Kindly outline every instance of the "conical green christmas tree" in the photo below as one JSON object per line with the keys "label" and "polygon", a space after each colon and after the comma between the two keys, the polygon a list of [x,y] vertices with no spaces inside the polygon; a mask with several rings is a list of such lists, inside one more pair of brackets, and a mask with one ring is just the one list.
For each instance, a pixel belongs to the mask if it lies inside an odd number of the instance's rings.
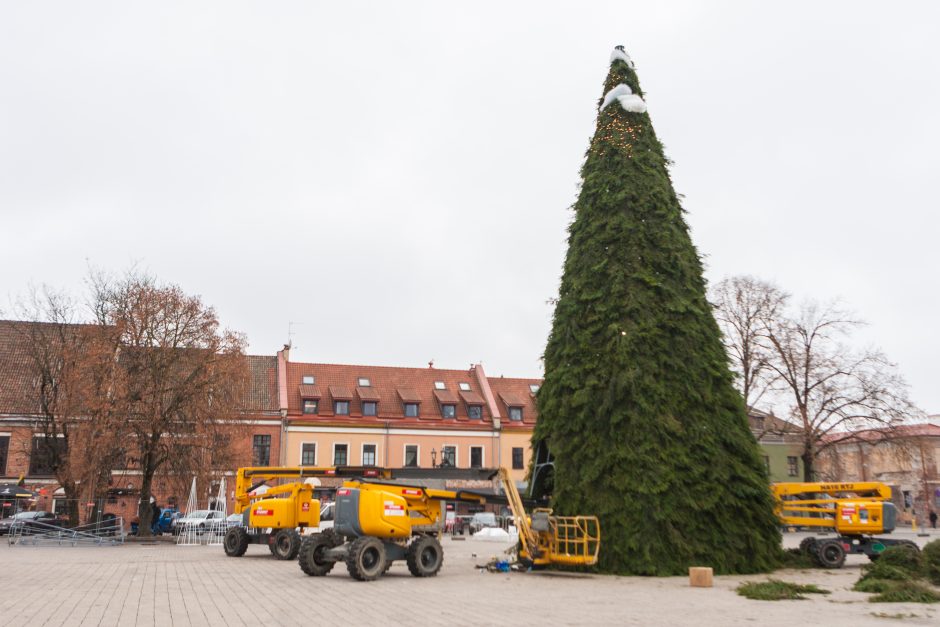
{"label": "conical green christmas tree", "polygon": [[718,574],[766,571],[778,562],[780,538],[766,475],[728,364],[706,293],[702,266],[669,175],[663,149],[654,132],[632,62],[619,46],[613,53],[597,118],[597,129],[587,152],[552,329],[544,355],[545,379],[538,394],[539,420],[534,441],[546,441],[555,459],[553,505],[558,514],[598,514],[602,528],[601,569],[610,572],[650,575],[680,575],[691,565],[712,566]]}

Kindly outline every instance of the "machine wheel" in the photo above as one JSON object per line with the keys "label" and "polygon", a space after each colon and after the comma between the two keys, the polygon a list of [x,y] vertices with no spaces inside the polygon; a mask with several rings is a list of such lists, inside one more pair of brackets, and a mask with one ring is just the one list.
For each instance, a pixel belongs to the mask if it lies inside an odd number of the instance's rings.
{"label": "machine wheel", "polygon": [[799,549],[800,553],[807,555],[815,555],[817,548],[817,542],[816,538],[812,537],[807,537],[800,542]]}
{"label": "machine wheel", "polygon": [[349,574],[354,578],[361,581],[371,581],[376,579],[384,573],[387,560],[384,545],[380,539],[372,536],[362,536],[351,543],[346,559],[346,563]]}
{"label": "machine wheel", "polygon": [[232,557],[239,557],[243,556],[247,549],[249,542],[249,538],[246,529],[242,527],[232,527],[225,535],[223,542],[224,550],[227,556]]}
{"label": "machine wheel", "polygon": [[409,570],[414,577],[429,577],[437,574],[443,564],[443,550],[437,539],[431,536],[420,536],[409,545],[406,554],[406,559]]}
{"label": "machine wheel", "polygon": [[301,546],[301,538],[297,531],[293,529],[280,529],[274,537],[274,542],[270,545],[272,552],[277,559],[284,560],[291,560],[296,558]]}
{"label": "machine wheel", "polygon": [[835,569],[843,567],[846,557],[846,553],[841,541],[836,539],[830,539],[817,544],[817,548],[815,556],[819,564],[825,568]]}
{"label": "machine wheel", "polygon": [[299,565],[303,572],[310,576],[325,576],[330,572],[335,564],[334,561],[323,560],[322,557],[324,552],[334,547],[334,538],[329,535],[321,533],[311,535],[304,539],[299,552]]}

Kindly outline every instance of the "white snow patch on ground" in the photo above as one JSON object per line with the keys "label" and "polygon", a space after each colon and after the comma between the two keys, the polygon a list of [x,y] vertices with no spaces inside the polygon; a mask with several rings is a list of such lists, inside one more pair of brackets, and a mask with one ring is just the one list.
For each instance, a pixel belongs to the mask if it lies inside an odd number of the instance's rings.
{"label": "white snow patch on ground", "polygon": [[476,532],[473,536],[473,540],[478,540],[494,542],[506,542],[512,540],[512,536],[506,531],[497,527],[487,527]]}
{"label": "white snow patch on ground", "polygon": [[637,95],[632,93],[631,88],[625,84],[619,84],[608,92],[605,96],[600,109],[602,111],[615,100],[618,102],[625,111],[637,113],[642,113],[647,110],[647,106],[644,100]]}

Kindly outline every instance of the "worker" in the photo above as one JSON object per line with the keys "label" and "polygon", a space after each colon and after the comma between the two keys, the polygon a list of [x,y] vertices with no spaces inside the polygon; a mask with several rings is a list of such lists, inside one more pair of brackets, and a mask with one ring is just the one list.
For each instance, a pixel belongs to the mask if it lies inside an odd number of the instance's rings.
{"label": "worker", "polygon": [[929,518],[932,528],[936,529],[937,525],[938,515],[935,511],[931,510],[929,513]]}
{"label": "worker", "polygon": [[152,535],[156,535],[158,527],[161,510],[154,496],[150,497],[151,513],[151,529]]}

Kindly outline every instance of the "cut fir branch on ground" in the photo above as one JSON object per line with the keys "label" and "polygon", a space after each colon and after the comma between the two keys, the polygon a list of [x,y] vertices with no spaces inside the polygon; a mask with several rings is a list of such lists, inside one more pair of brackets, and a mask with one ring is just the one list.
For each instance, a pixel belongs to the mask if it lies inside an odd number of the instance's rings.
{"label": "cut fir branch on ground", "polygon": [[830,594],[829,590],[823,589],[814,584],[798,584],[775,579],[770,579],[766,581],[754,582],[747,582],[740,585],[735,591],[740,595],[755,600],[803,600],[807,598],[804,594]]}
{"label": "cut fir branch on ground", "polygon": [[863,567],[863,575],[853,587],[855,591],[875,594],[868,601],[875,602],[902,602],[933,603],[940,602],[940,593],[923,580],[929,580],[933,565],[931,560],[940,557],[940,541],[935,541],[928,544],[923,552],[907,546],[890,547],[881,554],[877,561]]}

